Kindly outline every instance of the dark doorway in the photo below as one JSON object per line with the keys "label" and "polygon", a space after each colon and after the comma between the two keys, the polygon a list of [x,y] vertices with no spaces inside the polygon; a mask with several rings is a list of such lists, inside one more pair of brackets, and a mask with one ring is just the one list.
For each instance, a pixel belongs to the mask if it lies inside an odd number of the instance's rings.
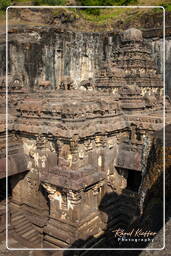
{"label": "dark doorway", "polygon": [[[0,201],[2,201],[6,199],[6,178],[2,178],[1,180],[0,178]],[[11,191],[10,177],[8,177],[8,197],[12,196],[11,195],[12,189]]]}
{"label": "dark doorway", "polygon": [[5,200],[6,196],[6,179],[4,178],[0,180],[0,201],[1,201]]}
{"label": "dark doorway", "polygon": [[141,177],[141,172],[132,170],[128,170],[127,186],[127,189],[131,190],[135,192],[138,192],[139,187],[141,183],[142,175]]}

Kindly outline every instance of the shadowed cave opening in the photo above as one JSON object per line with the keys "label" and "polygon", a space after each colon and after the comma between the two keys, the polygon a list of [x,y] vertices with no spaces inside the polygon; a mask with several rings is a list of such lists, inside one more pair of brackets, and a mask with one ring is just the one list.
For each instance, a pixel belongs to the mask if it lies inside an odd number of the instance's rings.
{"label": "shadowed cave opening", "polygon": [[135,192],[138,192],[138,190],[140,186],[142,178],[141,172],[135,171],[133,170],[129,170],[128,172],[127,185],[127,189],[131,190]]}
{"label": "shadowed cave opening", "polygon": [[116,168],[117,172],[118,170],[119,175],[122,175],[125,179],[126,177],[127,182],[127,186],[126,189],[127,189],[134,192],[138,192],[140,185],[142,181],[142,175],[140,171],[136,171],[136,170],[120,168]]}
{"label": "shadowed cave opening", "polygon": [[[0,201],[2,201],[6,199],[6,178],[4,178],[0,180]],[[9,176],[8,178],[8,197],[11,197],[12,193],[11,183],[10,182],[11,178]]]}

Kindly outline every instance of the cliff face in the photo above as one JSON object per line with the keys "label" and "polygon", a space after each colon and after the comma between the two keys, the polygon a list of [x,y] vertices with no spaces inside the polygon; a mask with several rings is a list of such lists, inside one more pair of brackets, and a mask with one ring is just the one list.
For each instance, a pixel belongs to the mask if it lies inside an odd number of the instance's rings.
{"label": "cliff face", "polygon": [[169,40],[168,38],[166,41],[166,87],[170,96],[171,96],[171,39]]}
{"label": "cliff face", "polygon": [[[171,39],[168,37],[166,37],[165,46],[165,63],[166,81],[166,94],[169,94],[171,97]],[[150,42],[152,46],[152,51],[156,64],[158,67],[158,71],[161,73],[163,73],[163,43],[162,39],[150,39]]]}
{"label": "cliff face", "polygon": [[[94,33],[64,32],[49,28],[45,30],[41,29],[26,32],[28,37],[21,33],[13,34],[9,34],[9,72],[11,76],[19,76],[21,80],[25,83],[27,87],[33,88],[33,85],[37,85],[39,80],[50,80],[52,84],[52,88],[58,86],[62,79],[67,76],[74,80],[76,87],[83,80],[93,77],[96,69],[98,69],[100,61],[106,58],[106,56],[110,54],[112,46],[110,45],[111,37],[107,37],[106,34]],[[1,58],[4,58],[4,51],[5,49],[2,45],[1,50]],[[5,75],[5,67],[0,71]]]}
{"label": "cliff face", "polygon": [[[77,88],[82,80],[87,80],[90,78],[94,78],[95,73],[99,68],[101,62],[111,56],[113,50],[117,49],[119,40],[118,34],[111,33],[75,32],[65,32],[55,28],[34,27],[34,29],[26,28],[10,30],[9,37],[9,82],[11,77],[18,77],[19,80],[23,81],[26,86],[32,90],[34,86],[38,86],[39,81],[50,81],[52,89],[58,86],[65,77],[70,77],[74,82]],[[147,38],[152,48],[152,53],[158,68],[159,73],[163,73],[163,43],[162,39],[156,38]],[[168,93],[171,87],[170,63],[171,59],[171,43],[170,38],[166,38],[166,92]],[[0,44],[0,55],[2,66],[0,73],[1,76],[5,76],[5,42]]]}
{"label": "cliff face", "polygon": [[[154,11],[145,12],[130,10],[128,14],[123,14],[123,17],[114,18],[109,20],[102,24],[88,20],[78,11],[72,12],[68,9],[60,9],[54,13],[49,9],[40,10],[38,9],[11,9],[9,12],[9,24],[15,24],[17,20],[21,24],[31,25],[30,27],[20,25],[15,28],[11,27],[9,30],[9,61],[11,64],[9,68],[9,72],[11,76],[16,76],[22,80],[24,79],[24,83],[33,90],[33,85],[37,85],[40,80],[50,80],[54,89],[58,85],[65,76],[70,76],[75,82],[75,86],[78,86],[81,81],[94,77],[95,72],[99,67],[100,61],[110,56],[113,49],[117,48],[118,31],[132,27],[141,28],[143,35],[150,43],[152,47],[152,51],[158,67],[158,72],[163,72],[163,41],[162,43],[163,19],[162,12],[152,12]],[[171,42],[170,38],[171,32],[170,12],[166,12],[166,92],[170,94],[171,82],[170,68],[171,52]],[[0,75],[5,75],[5,45],[0,44],[0,59],[3,66],[0,71]],[[42,24],[41,26],[35,24]]]}

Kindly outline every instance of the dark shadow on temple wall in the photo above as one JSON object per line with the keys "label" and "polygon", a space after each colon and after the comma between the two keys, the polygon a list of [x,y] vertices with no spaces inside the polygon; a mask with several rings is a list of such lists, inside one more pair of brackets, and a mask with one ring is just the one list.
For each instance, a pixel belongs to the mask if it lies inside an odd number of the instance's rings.
{"label": "dark shadow on temple wall", "polygon": [[[138,218],[129,226],[129,224],[125,229],[126,224],[123,217],[120,227],[123,228],[127,231],[141,229],[144,231],[151,231],[157,233],[162,229],[163,225],[163,172],[161,172],[160,176],[146,193],[143,208],[143,212],[142,216]],[[86,240],[77,240],[72,244],[71,248],[87,248],[96,243],[98,248],[125,248],[143,248],[148,247],[148,245],[151,241],[135,243],[136,242],[120,242],[116,240],[115,234],[112,229],[110,225],[110,219],[112,219],[112,211],[106,210],[105,206],[111,197],[119,200],[123,200],[122,195],[118,195],[113,192],[108,194],[103,197],[99,206],[99,209],[107,220],[106,224],[106,228],[103,235],[98,238],[90,237]],[[171,166],[169,157],[170,151],[169,147],[171,146],[171,124],[166,127],[166,167],[165,171],[166,187],[166,219],[165,217],[166,222],[170,219],[171,213],[171,203],[170,199],[171,191]],[[141,251],[140,250],[136,251],[104,251],[103,249],[100,251],[64,251],[63,256],[73,256],[84,255],[88,256],[95,255],[101,255],[105,256],[112,255],[125,255],[136,256],[140,255]],[[161,130],[155,133],[156,138],[162,140],[163,130]],[[157,244],[156,247],[163,247],[163,244]],[[125,211],[125,221],[127,217]],[[55,256],[59,255],[54,253],[53,255]],[[156,168],[159,168],[157,165]],[[162,142],[161,145],[162,148]],[[150,159],[147,160],[150,161]]]}
{"label": "dark shadow on temple wall", "polygon": [[[71,248],[89,248],[95,244],[98,244],[93,248],[102,248],[101,251],[64,251],[63,256],[78,256],[87,255],[85,256],[101,255],[105,256],[112,255],[126,255],[135,256],[139,255],[139,251],[118,251],[120,250],[114,251],[104,251],[103,248],[140,248],[148,246],[148,241],[146,242],[138,242],[137,244],[136,239],[140,238],[137,234],[136,236],[134,231],[132,236],[126,236],[129,238],[133,238],[135,241],[129,241],[125,242],[125,239],[122,243],[122,237],[124,238],[124,236],[120,236],[115,231],[120,229],[126,232],[130,232],[134,230],[142,229],[142,231],[146,231],[150,230],[157,233],[162,228],[163,224],[163,216],[162,214],[163,210],[161,198],[155,196],[149,200],[150,195],[150,191],[148,196],[149,204],[145,207],[143,216],[139,219],[129,226],[128,221],[129,223],[129,212],[126,212],[126,210],[129,211],[129,210],[123,208],[123,213],[118,214],[117,219],[118,217],[118,224],[116,223],[115,227],[111,227],[111,219],[113,219],[112,212],[110,209],[105,209],[105,205],[112,197],[119,200],[123,200],[122,195],[118,195],[112,192],[113,193],[106,194],[103,198],[99,206],[99,209],[102,213],[102,218],[106,218],[107,223],[106,224],[106,228],[103,235],[98,238],[95,238],[91,236],[86,240],[80,240],[82,239],[76,241],[72,244]],[[152,187],[151,191],[152,195],[156,189],[158,191],[159,186],[161,186],[161,181],[162,177],[160,177],[156,184]],[[151,242],[152,237],[149,237]],[[119,212],[118,208],[115,210]],[[59,254],[53,254],[57,256]],[[137,216],[133,216],[136,218]]]}

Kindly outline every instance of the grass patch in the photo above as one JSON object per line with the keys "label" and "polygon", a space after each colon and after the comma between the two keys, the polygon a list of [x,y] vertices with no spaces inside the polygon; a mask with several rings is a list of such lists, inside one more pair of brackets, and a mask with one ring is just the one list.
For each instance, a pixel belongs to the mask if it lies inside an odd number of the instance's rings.
{"label": "grass patch", "polygon": [[[120,6],[124,5],[126,6],[130,4],[134,4],[137,3],[137,0],[82,0],[78,1],[80,2],[82,6]],[[96,8],[98,9],[94,8],[87,8],[85,7],[84,11],[89,14],[96,16],[101,16],[102,9]]]}
{"label": "grass patch", "polygon": [[18,3],[25,3],[29,2],[32,3],[32,1],[26,0],[13,0],[12,2],[13,4]]}
{"label": "grass patch", "polygon": [[33,5],[45,5],[56,6],[54,5],[59,6],[61,6],[59,5],[64,6],[66,4],[66,0],[33,0]]}
{"label": "grass patch", "polygon": [[113,8],[109,9],[111,8],[107,8],[105,9],[101,9],[101,14],[97,16],[98,15],[93,15],[88,13],[83,10],[81,10],[79,11],[83,19],[100,24],[103,24],[108,22],[119,17],[120,16],[124,14],[128,11],[128,9],[120,8],[119,9]]}

